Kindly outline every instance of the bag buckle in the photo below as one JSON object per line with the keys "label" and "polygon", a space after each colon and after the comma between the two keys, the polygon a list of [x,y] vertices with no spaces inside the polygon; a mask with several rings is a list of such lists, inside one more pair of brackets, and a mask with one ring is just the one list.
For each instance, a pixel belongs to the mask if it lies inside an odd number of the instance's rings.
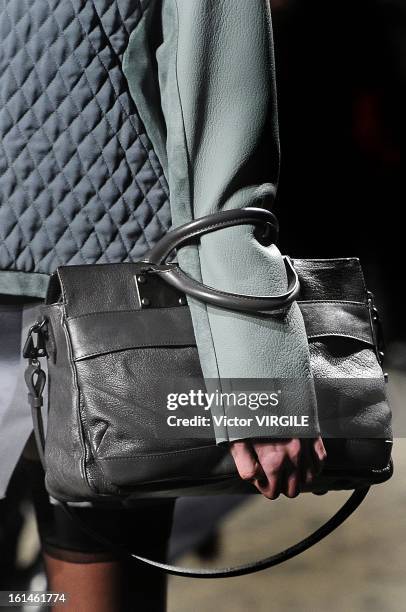
{"label": "bag buckle", "polygon": [[[369,291],[367,292],[368,298],[368,304],[370,316],[371,326],[373,337],[376,355],[379,363],[381,367],[383,367],[385,352],[385,346],[383,330],[382,323],[379,312],[375,304],[374,299],[374,294]],[[384,372],[385,381],[389,380],[388,379],[388,374]]]}
{"label": "bag buckle", "polygon": [[[46,357],[47,353],[45,344],[46,330],[46,319],[37,322],[33,325],[29,329],[25,343],[23,349],[23,357],[29,359],[36,359],[40,357]],[[34,336],[36,336],[36,342],[34,342]]]}
{"label": "bag buckle", "polygon": [[145,263],[145,267],[141,268],[134,277],[138,307],[141,310],[155,308],[163,308],[183,306],[187,304],[186,296],[181,292],[172,287],[163,280],[158,274],[160,271],[170,269],[176,267],[174,263],[162,265],[152,264],[146,262],[141,263]]}

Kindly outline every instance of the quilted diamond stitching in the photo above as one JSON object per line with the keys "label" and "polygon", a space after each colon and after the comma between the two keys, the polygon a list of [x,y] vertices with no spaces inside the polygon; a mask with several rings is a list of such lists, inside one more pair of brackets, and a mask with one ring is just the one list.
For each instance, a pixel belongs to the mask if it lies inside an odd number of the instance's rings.
{"label": "quilted diamond stitching", "polygon": [[[104,116],[106,121],[110,126],[113,132],[111,139],[116,138],[120,148],[123,153],[123,159],[127,162],[124,148],[122,146],[118,135],[118,131],[114,131],[113,127],[109,121],[109,116],[107,111]],[[117,188],[122,198],[130,213],[132,213],[124,196],[125,192],[121,191],[114,181],[114,175],[111,171],[106,160],[104,160],[112,181]],[[83,72],[84,76],[87,81],[90,91],[91,89],[91,85],[87,78],[85,69],[76,56],[75,52],[72,49],[72,56],[78,63]],[[93,46],[91,42],[91,38],[89,35],[89,41],[94,50],[96,57],[102,62],[98,52]],[[95,138],[94,139],[95,144],[99,147],[101,156],[104,159],[103,153],[103,149]],[[78,13],[77,18],[84,35],[86,34]],[[100,106],[98,101],[97,94],[95,94],[94,99],[102,114],[103,110]],[[127,248],[121,235],[119,227],[117,225],[118,232],[123,241],[123,246]],[[106,69],[106,73],[110,81],[111,85],[113,85],[108,71]],[[137,175],[135,175],[133,180],[137,181]],[[131,171],[130,166],[127,170]],[[105,144],[103,148],[107,148]],[[147,244],[149,243],[145,237]]]}
{"label": "quilted diamond stitching", "polygon": [[[8,156],[4,146],[2,144],[2,149],[6,159],[8,160],[9,166],[13,170],[16,177],[16,183],[20,183],[18,173],[15,169],[13,161],[9,159],[9,156]],[[16,219],[16,224],[20,225],[19,222],[19,218],[15,211],[12,200],[8,200],[11,206],[11,209]],[[52,249],[55,253],[56,258],[58,263],[61,263],[60,259],[57,253],[55,244],[54,246],[53,244]],[[35,204],[35,200],[32,200],[32,204],[35,208],[40,216],[42,221],[44,221],[44,219],[41,215],[40,211],[36,208]],[[34,254],[30,245],[27,245],[30,251],[34,262],[35,262],[35,258]],[[5,237],[4,239],[4,243],[6,246],[9,255],[11,256],[11,253],[7,246]],[[6,112],[10,114],[9,109],[5,106]],[[14,228],[13,226],[9,231],[10,234]],[[52,245],[52,242],[50,235],[48,237]],[[24,233],[23,229],[24,228],[20,227],[22,233]],[[27,191],[24,187],[24,192],[27,193]],[[29,151],[28,147],[26,151]]]}
{"label": "quilted diamond stitching", "polygon": [[[137,127],[132,119],[131,115],[127,111],[122,103],[121,99],[119,95],[117,99],[124,113],[128,118],[134,129],[138,131]],[[163,175],[157,174],[157,178],[164,191],[169,195],[166,182],[167,181],[163,180]],[[115,86],[107,69],[102,59],[101,55],[95,50],[101,62],[106,70],[112,86],[118,96]],[[102,20],[100,18],[100,25],[103,32],[106,38],[106,42],[109,46],[110,44],[107,34],[103,26]],[[150,152],[143,142],[142,138],[140,138],[140,142],[141,143],[149,157]],[[120,15],[121,16],[119,7],[117,4],[117,10]],[[111,44],[114,53],[115,51]],[[117,54],[118,58],[121,55]]]}
{"label": "quilted diamond stitching", "polygon": [[[108,113],[106,113],[105,116],[106,121],[110,126],[113,132],[112,138],[117,137],[117,141],[119,146],[123,153],[123,158],[128,166],[128,170],[131,172],[130,164],[128,164],[124,148],[123,148],[118,135],[118,131],[114,132],[114,127],[109,123]],[[131,215],[131,209],[128,204],[124,196],[125,192],[120,191],[119,187],[115,183],[113,174],[111,174],[110,177],[119,191],[124,203],[126,204]],[[104,67],[104,65],[99,55],[98,51],[94,49],[96,55]],[[95,101],[99,106],[101,113],[103,111],[99,104],[98,99],[96,94]],[[77,15],[78,21],[81,26],[84,33],[85,34],[79,15]],[[109,80],[112,86],[112,82],[108,70],[107,73]],[[146,235],[144,234],[147,245],[150,246],[147,239]],[[103,150],[100,146],[100,152],[103,158]],[[138,183],[137,179],[137,175],[134,175],[134,180]],[[92,47],[93,47],[90,36],[89,40]],[[89,88],[92,87],[88,81]],[[145,199],[147,200],[147,196],[144,194]],[[86,71],[84,71],[85,77],[86,79]],[[108,168],[107,160],[106,163],[106,167]],[[142,227],[140,226],[141,231],[143,231]],[[76,57],[74,53],[72,54]]]}
{"label": "quilted diamond stitching", "polygon": [[[109,173],[110,178],[119,191],[121,196],[123,195],[120,191],[115,183],[113,176],[103,155],[103,150],[106,146],[102,147],[93,134],[92,128],[88,133],[92,135],[94,143],[99,150],[101,157],[105,162],[106,168]],[[93,92],[90,84],[86,76],[86,71],[84,66],[79,62],[73,49],[71,49],[71,57],[76,61],[86,80],[90,91],[92,91],[95,100],[97,104],[97,93]],[[123,247],[128,253],[128,248],[120,231],[120,227],[116,225],[117,234],[122,242]],[[73,106],[77,106],[71,94],[67,88],[67,95],[71,101]],[[103,109],[98,105],[101,112],[101,116],[107,120],[108,112],[103,113]],[[58,29],[60,27],[55,16],[51,10],[52,17],[57,25]],[[79,14],[76,14],[76,18],[81,26]],[[82,121],[84,115],[82,110],[80,114]],[[94,185],[95,190],[99,195],[99,192]],[[110,212],[105,207],[107,215]],[[60,35],[64,35],[63,31],[60,31]],[[104,199],[100,198],[103,204],[104,206]],[[63,82],[63,78],[61,74],[61,79]],[[111,138],[115,137],[114,133]],[[96,234],[97,236],[97,231],[95,227]],[[83,34],[86,34],[85,30]],[[106,252],[106,258],[108,259]],[[131,172],[130,167],[129,170]]]}
{"label": "quilted diamond stitching", "polygon": [[[0,269],[17,269],[25,271],[50,272],[60,263],[119,261],[136,259],[168,229],[170,222],[167,182],[132,102],[120,63],[130,33],[140,17],[141,4],[132,0],[69,0],[62,3],[58,0],[25,0],[21,3],[14,0],[5,0],[0,11],[0,87],[4,84],[0,113],[0,130],[7,153],[0,166],[0,217],[3,221],[0,243]],[[38,93],[38,81],[43,84]]]}
{"label": "quilted diamond stitching", "polygon": [[[39,169],[39,164],[36,164],[30,149],[26,141],[26,150],[32,159],[34,165],[39,177],[43,184],[45,190],[49,192],[51,197],[54,201],[55,208],[59,208],[55,199]],[[35,120],[38,124],[38,129],[46,138],[49,142],[49,144],[52,148],[52,143],[49,139],[43,126],[35,114],[34,107],[31,106],[30,110]],[[61,206],[60,211],[68,225],[71,236],[74,241],[79,253],[81,254],[81,249],[69,225],[69,221],[64,212],[63,208]],[[17,84],[19,84],[10,63],[9,69],[12,76]],[[30,106],[29,101],[24,97],[26,96],[21,88],[21,94],[24,98],[28,106]],[[44,225],[44,229],[47,233],[50,243],[52,241],[45,224]],[[31,61],[33,61],[29,54],[25,46],[24,50]],[[6,15],[10,18],[6,7],[5,9]],[[61,174],[64,178],[64,174],[61,167],[60,170]],[[82,256],[84,263],[86,262],[85,258]],[[34,72],[35,70],[35,63],[33,62],[34,66]],[[21,134],[23,139],[25,137]],[[37,75],[39,81],[39,75]],[[58,263],[62,263],[59,260]]]}

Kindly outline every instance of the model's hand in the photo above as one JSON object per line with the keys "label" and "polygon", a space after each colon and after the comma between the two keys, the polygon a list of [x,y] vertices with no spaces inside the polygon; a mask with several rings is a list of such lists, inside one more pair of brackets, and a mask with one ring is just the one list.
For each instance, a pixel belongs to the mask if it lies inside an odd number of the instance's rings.
{"label": "model's hand", "polygon": [[314,477],[320,470],[327,455],[322,439],[320,437],[316,439],[280,439],[272,441],[239,441],[231,443],[230,450],[241,478],[250,482],[266,497],[270,499],[275,499],[282,493],[291,498],[296,497],[300,492],[302,484],[311,482]]}

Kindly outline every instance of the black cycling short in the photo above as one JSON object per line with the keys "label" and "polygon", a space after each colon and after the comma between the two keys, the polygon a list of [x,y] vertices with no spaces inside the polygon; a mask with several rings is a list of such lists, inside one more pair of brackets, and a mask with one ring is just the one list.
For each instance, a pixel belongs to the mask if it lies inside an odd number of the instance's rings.
{"label": "black cycling short", "polygon": [[[171,530],[175,499],[150,500],[140,500],[131,508],[78,507],[74,510],[90,528],[109,540],[139,555],[164,562]],[[47,554],[52,557],[74,563],[85,563],[120,560],[123,556],[112,548],[102,544],[81,528],[60,506],[50,503],[49,498],[44,486],[44,474],[41,464],[37,461],[22,458],[20,465],[27,477],[27,481],[30,485],[38,526],[42,549]]]}

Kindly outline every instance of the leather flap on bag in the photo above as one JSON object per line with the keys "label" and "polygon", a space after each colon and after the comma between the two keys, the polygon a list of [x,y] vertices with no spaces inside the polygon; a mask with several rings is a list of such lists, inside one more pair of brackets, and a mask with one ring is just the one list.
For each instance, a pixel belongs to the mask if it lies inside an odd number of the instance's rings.
{"label": "leather flap on bag", "polygon": [[339,336],[357,340],[364,343],[372,345],[374,344],[371,327],[369,310],[366,304],[352,302],[316,301],[309,301],[307,302],[298,302],[300,308],[303,316],[307,335],[309,341],[326,337]]}
{"label": "leather flap on bag", "polygon": [[309,341],[330,337],[341,337],[360,341],[369,345],[374,345],[368,297],[361,265],[357,258],[337,258],[335,259],[314,259],[308,260],[294,259],[294,266],[299,276],[301,289],[298,302],[304,319],[307,334]]}
{"label": "leather flap on bag", "polygon": [[305,301],[322,300],[345,301],[367,303],[367,292],[364,278],[361,266],[358,258],[336,258],[334,259],[294,259],[294,266],[299,276],[301,288],[299,300]]}
{"label": "leather flap on bag", "polygon": [[135,263],[125,262],[116,264],[105,264],[60,266],[50,280],[46,300],[46,304],[62,301],[68,318],[97,313],[103,313],[134,310],[142,309],[141,300],[145,294],[149,308],[171,307],[179,304],[179,299],[185,296],[166,283],[155,274],[147,273],[149,266],[142,262]]}
{"label": "leather flap on bag", "polygon": [[77,361],[108,353],[131,349],[153,347],[166,347],[195,346],[196,343],[189,309],[184,306],[179,307],[143,310],[120,311],[105,313],[94,313],[68,319],[67,324],[70,334],[74,361]]}
{"label": "leather flap on bag", "polygon": [[[62,303],[66,314],[66,324],[69,331],[74,361],[81,360],[103,354],[125,350],[152,347],[196,346],[196,342],[190,312],[183,297],[178,292],[156,276],[145,273],[145,263],[129,263],[64,266],[59,267],[51,279],[46,300],[46,304]],[[140,296],[141,287],[147,298]]]}

